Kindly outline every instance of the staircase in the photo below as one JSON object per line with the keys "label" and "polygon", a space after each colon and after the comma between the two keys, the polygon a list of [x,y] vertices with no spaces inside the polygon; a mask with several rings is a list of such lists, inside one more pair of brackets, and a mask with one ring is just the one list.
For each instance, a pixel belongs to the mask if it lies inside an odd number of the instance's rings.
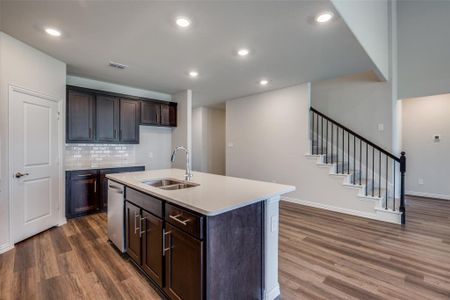
{"label": "staircase", "polygon": [[311,153],[306,156],[316,160],[316,164],[320,167],[329,169],[329,176],[342,177],[344,188],[354,189],[361,200],[368,199],[374,201],[374,208],[375,212],[389,216],[383,219],[398,223],[405,224],[406,218],[404,194],[404,180],[406,168],[406,157],[404,152],[398,157],[356,133],[350,129],[311,107],[310,112],[310,133]]}

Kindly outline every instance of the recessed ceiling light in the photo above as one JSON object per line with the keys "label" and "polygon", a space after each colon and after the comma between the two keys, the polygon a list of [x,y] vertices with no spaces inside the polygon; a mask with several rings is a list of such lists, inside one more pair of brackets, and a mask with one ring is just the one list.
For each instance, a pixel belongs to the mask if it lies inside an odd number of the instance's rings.
{"label": "recessed ceiling light", "polygon": [[191,24],[191,23],[190,19],[189,19],[185,17],[178,17],[176,20],[176,24],[180,27],[185,28],[189,27]]}
{"label": "recessed ceiling light", "polygon": [[195,78],[199,76],[197,75],[199,75],[197,71],[190,71],[189,74],[190,77]]}
{"label": "recessed ceiling light", "polygon": [[325,23],[330,21],[333,17],[333,13],[329,12],[323,12],[318,15],[317,16],[315,20],[319,23]]}
{"label": "recessed ceiling light", "polygon": [[259,80],[261,81],[259,82],[261,86],[264,86],[268,84],[268,80],[264,79],[261,79],[263,80]]}
{"label": "recessed ceiling light", "polygon": [[249,49],[243,48],[242,48],[237,51],[237,52],[239,56],[246,56],[250,53]]}
{"label": "recessed ceiling light", "polygon": [[56,37],[57,37],[61,36],[61,32],[58,30],[54,28],[45,28],[45,32],[50,35]]}

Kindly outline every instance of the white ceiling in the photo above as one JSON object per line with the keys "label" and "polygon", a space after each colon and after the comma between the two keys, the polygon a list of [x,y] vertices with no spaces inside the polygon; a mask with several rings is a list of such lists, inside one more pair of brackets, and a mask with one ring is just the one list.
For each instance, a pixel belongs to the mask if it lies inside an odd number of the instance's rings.
{"label": "white ceiling", "polygon": [[[344,22],[338,18],[330,24],[316,24],[311,20],[320,11],[333,9],[330,1],[185,1],[181,2],[119,1],[60,0],[56,1],[6,1],[2,3],[1,27],[3,31],[67,63],[69,74],[173,94],[187,88],[194,90],[194,105],[212,105],[231,99],[268,90],[372,69],[371,62]],[[181,30],[174,25],[174,18],[179,15],[188,16],[194,22],[188,30]],[[59,28],[64,33],[61,38],[50,37],[43,32],[45,25]],[[250,47],[252,53],[244,59],[235,56],[236,49],[242,46]],[[127,70],[117,70],[107,66],[110,60],[128,65]],[[199,71],[199,77],[191,80],[186,73],[193,68]],[[258,83],[263,76],[271,81],[266,87],[261,87]]]}

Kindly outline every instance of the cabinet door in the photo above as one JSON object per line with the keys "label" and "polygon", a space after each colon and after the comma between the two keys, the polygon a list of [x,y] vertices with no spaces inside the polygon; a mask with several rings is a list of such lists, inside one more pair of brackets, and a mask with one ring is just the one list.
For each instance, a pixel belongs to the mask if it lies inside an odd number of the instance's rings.
{"label": "cabinet door", "polygon": [[67,142],[89,142],[94,141],[94,131],[93,127],[94,123],[94,95],[92,94],[72,90],[68,90],[67,97]]}
{"label": "cabinet door", "polygon": [[177,123],[177,107],[176,103],[172,103],[168,104],[161,104],[161,125],[167,126],[176,127]]}
{"label": "cabinet door", "polygon": [[142,213],[142,222],[144,234],[143,235],[143,240],[142,267],[146,274],[156,281],[162,287],[162,265],[163,261],[162,250],[162,238],[163,220],[143,210]]}
{"label": "cabinet door", "polygon": [[114,97],[102,95],[96,95],[96,140],[102,142],[114,142],[119,141],[119,99]]}
{"label": "cabinet door", "polygon": [[169,249],[165,251],[165,264],[166,268],[165,277],[165,291],[172,299],[193,300],[203,299],[203,242],[166,223],[166,235],[162,238],[166,239],[166,245]]}
{"label": "cabinet door", "polygon": [[140,208],[134,205],[127,201],[125,206],[126,232],[126,252],[136,263],[141,264],[141,219]]}
{"label": "cabinet door", "polygon": [[155,102],[147,101],[142,101],[141,104],[142,105],[141,110],[141,123],[145,125],[159,125],[161,121],[161,104]]}
{"label": "cabinet door", "polygon": [[139,126],[140,102],[135,100],[121,99],[120,102],[120,141],[124,143],[139,143]]}
{"label": "cabinet door", "polygon": [[69,218],[83,215],[99,211],[100,207],[98,200],[98,184],[97,175],[96,171],[88,172],[72,172],[68,180],[69,190],[69,194],[67,202],[68,209],[67,212],[67,217]]}

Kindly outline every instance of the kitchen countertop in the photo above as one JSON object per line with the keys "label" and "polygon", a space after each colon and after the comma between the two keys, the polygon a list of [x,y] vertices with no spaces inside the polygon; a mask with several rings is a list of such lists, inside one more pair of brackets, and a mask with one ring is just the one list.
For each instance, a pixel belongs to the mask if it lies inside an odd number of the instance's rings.
{"label": "kitchen countertop", "polygon": [[107,178],[142,192],[165,200],[208,216],[213,216],[280,195],[294,191],[296,188],[292,186],[219,175],[199,172],[193,172],[193,178],[189,181],[200,185],[194,187],[177,190],[165,190],[142,183],[144,181],[158,179],[169,178],[184,181],[185,170],[177,169],[165,169],[161,170],[156,170],[140,172],[112,174],[106,175]]}
{"label": "kitchen countertop", "polygon": [[135,167],[139,167],[144,166],[144,164],[130,163],[122,163],[118,162],[120,163],[113,163],[93,164],[69,164],[65,165],[65,171],[71,171],[90,170],[101,169],[114,168]]}

